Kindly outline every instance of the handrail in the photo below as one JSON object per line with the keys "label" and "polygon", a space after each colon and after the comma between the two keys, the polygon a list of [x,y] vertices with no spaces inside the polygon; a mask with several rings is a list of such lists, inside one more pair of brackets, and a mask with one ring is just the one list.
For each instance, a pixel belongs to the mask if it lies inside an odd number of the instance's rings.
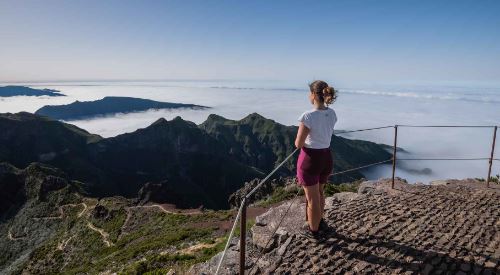
{"label": "handrail", "polygon": [[362,166],[350,169],[335,173],[331,173],[330,176],[333,176],[346,173],[349,172],[362,169],[373,166],[380,164],[381,164],[392,161],[392,157],[391,159],[386,160],[369,164],[367,165]]}
{"label": "handrail", "polygon": [[[225,258],[229,245],[234,234],[235,229],[240,216],[243,209],[244,204],[242,203],[239,208],[239,209],[235,218],[235,221],[233,225],[229,235],[222,255],[217,267],[215,275],[219,274],[220,268]],[[243,202],[245,199],[244,197]]]}
{"label": "handrail", "polygon": [[461,161],[474,160],[487,160],[491,159],[486,157],[487,158],[482,157],[484,158],[398,158],[398,160],[410,160],[408,161],[417,160],[427,160],[431,161],[436,160],[438,161],[443,160],[451,160],[449,161],[457,160]]}
{"label": "handrail", "polygon": [[278,169],[286,163],[287,160],[297,152],[299,148],[296,148],[293,152],[286,157],[283,161],[262,180],[260,181],[258,185],[253,188],[245,197],[245,199],[249,199],[256,191],[258,189],[275,173]]}
{"label": "handrail", "polygon": [[335,132],[334,130],[334,134],[343,134],[348,133],[359,132],[373,130],[383,129],[395,127],[391,125],[392,126],[385,126],[370,128],[354,130],[340,130],[339,132]]}
{"label": "handrail", "polygon": [[232,237],[240,216],[243,210],[246,206],[246,200],[250,198],[256,191],[258,189],[276,172],[279,168],[285,164],[288,160],[292,156],[297,152],[299,148],[297,148],[291,153],[263,179],[260,181],[258,185],[253,188],[250,192],[246,194],[241,203],[236,217],[232,228],[227,240],[222,256],[218,264],[215,275],[219,275],[220,268],[224,260]]}
{"label": "handrail", "polygon": [[497,127],[494,125],[403,125],[405,124],[401,125],[398,124],[399,127],[414,128],[492,128]]}
{"label": "handrail", "polygon": [[[404,160],[410,161],[415,160],[489,160],[490,170],[493,161],[500,161],[500,159],[494,158],[494,151],[496,136],[496,132],[499,126],[471,125],[395,125],[393,126],[385,126],[370,128],[336,132],[333,134],[341,134],[365,131],[392,128],[395,130],[394,143],[394,148],[393,157],[390,159],[361,166],[330,174],[332,176],[349,172],[393,161],[393,175],[392,187],[394,187],[395,165],[397,161]],[[491,157],[487,158],[396,158],[397,131],[398,127],[417,128],[495,128],[492,147]],[[246,194],[241,203],[233,225],[229,235],[223,252],[218,264],[215,275],[219,274],[222,264],[224,260],[236,227],[237,223],[241,216],[246,218],[246,208],[249,200],[252,195],[281,167],[300,149],[297,148],[291,153],[249,192]],[[291,202],[274,231],[271,235],[265,246],[266,248],[267,246],[288,213],[292,205],[295,201]],[[244,257],[240,261],[240,265],[245,264],[244,259],[245,252],[240,251],[240,257]],[[252,271],[260,259],[265,248],[264,248],[251,270]],[[244,232],[242,232],[241,242],[245,241]],[[488,174],[487,185],[489,187],[489,176]],[[244,271],[244,267],[240,266],[240,270]],[[240,243],[240,249],[245,249],[241,245]],[[299,193],[297,193],[294,198],[297,197]],[[242,220],[242,223],[247,222]]]}

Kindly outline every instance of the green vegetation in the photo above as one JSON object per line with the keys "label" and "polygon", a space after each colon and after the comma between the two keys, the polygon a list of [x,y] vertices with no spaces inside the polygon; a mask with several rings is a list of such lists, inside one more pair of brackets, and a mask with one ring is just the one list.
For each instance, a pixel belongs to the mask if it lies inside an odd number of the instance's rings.
{"label": "green vegetation", "polygon": [[[490,183],[499,183],[500,185],[500,174],[496,174],[498,175],[492,176],[490,178]],[[485,178],[476,178],[474,179],[482,182],[485,182],[486,181]]]}
{"label": "green vegetation", "polygon": [[[284,201],[288,200],[294,197],[298,194],[299,196],[304,195],[303,189],[296,185],[290,185],[284,187],[280,186],[274,189],[272,194],[265,199],[259,201],[254,204],[261,207],[268,207],[274,204]],[[336,184],[330,183],[326,185],[324,191],[326,196],[330,196],[336,193],[345,192],[357,192],[360,183],[365,180],[363,179],[348,183]]]}
{"label": "green vegetation", "polygon": [[[57,271],[64,274],[78,274],[82,273],[93,274],[106,271],[118,272],[122,274],[165,274],[172,268],[177,271],[185,271],[193,264],[207,260],[221,250],[224,244],[221,234],[218,230],[218,223],[230,219],[233,214],[229,211],[215,211],[194,215],[166,214],[154,208],[138,208],[131,212],[126,231],[122,229],[127,214],[123,208],[118,208],[110,211],[108,217],[102,220],[94,218],[84,219],[73,216],[65,222],[66,226],[62,227],[56,236],[35,250],[30,256],[29,264],[25,266],[25,270],[52,273]],[[114,244],[106,246],[101,235],[87,226],[89,220],[96,227],[109,233],[109,240]],[[64,251],[57,249],[58,244],[70,237],[75,236],[67,244]],[[204,244],[190,252],[189,248],[198,244]],[[107,207],[112,207],[108,200]]]}
{"label": "green vegetation", "polygon": [[257,206],[264,207],[268,207],[272,205],[283,201],[288,200],[296,196],[297,194],[302,195],[304,194],[303,190],[297,186],[293,185],[295,186],[290,186],[284,187],[280,186],[274,189],[273,193],[265,199],[262,200],[256,203]]}
{"label": "green vegetation", "polygon": [[327,184],[324,191],[326,196],[330,196],[336,193],[345,192],[357,192],[359,187],[360,183],[364,181],[364,179],[362,179],[350,183],[334,184]]}

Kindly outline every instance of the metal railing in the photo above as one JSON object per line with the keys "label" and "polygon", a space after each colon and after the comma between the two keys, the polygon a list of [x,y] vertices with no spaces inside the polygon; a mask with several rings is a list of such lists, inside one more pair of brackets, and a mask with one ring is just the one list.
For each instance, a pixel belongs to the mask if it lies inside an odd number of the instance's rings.
{"label": "metal railing", "polygon": [[[394,125],[392,126],[386,126],[363,129],[335,132],[335,135],[358,132],[394,128],[394,132],[393,155],[390,159],[361,166],[330,174],[332,176],[346,173],[393,161],[392,162],[392,175],[391,188],[394,188],[396,169],[396,164],[398,160],[404,160],[408,161],[419,160],[445,160],[449,161],[474,160],[489,160],[488,173],[486,180],[486,186],[489,188],[491,177],[491,173],[493,161],[500,161],[500,159],[494,158],[496,139],[498,126],[456,125]],[[490,153],[490,157],[464,158],[397,158],[398,128],[410,128],[493,128],[493,139]],[[291,153],[279,164],[247,194],[242,200],[229,235],[224,249],[216,270],[216,275],[219,273],[226,256],[229,247],[239,220],[240,222],[240,253],[239,274],[245,274],[246,252],[246,237],[247,209],[250,198],[268,179],[292,157],[299,149],[297,148]],[[254,269],[277,230],[285,218],[299,193],[297,193],[290,203],[273,232],[270,236],[256,261],[255,261],[251,271]]]}

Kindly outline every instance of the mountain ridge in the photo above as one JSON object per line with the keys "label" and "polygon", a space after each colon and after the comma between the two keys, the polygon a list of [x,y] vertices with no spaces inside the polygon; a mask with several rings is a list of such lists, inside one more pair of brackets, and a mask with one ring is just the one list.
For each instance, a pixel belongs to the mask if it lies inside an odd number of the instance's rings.
{"label": "mountain ridge", "polygon": [[209,108],[210,107],[200,105],[179,103],[163,102],[146,99],[130,97],[106,96],[104,98],[92,101],[76,101],[72,103],[63,105],[47,105],[42,107],[35,112],[36,114],[50,117],[54,119],[69,120],[87,119],[93,117],[109,115],[120,113],[129,113],[149,110],[152,109],[175,109],[180,108],[203,109]]}
{"label": "mountain ridge", "polygon": [[[119,195],[133,198],[146,183],[162,185],[171,192],[177,190],[176,202],[184,207],[193,207],[224,208],[228,207],[227,197],[253,178],[261,178],[295,149],[293,144],[296,127],[283,125],[254,113],[240,120],[231,120],[215,115],[208,116],[207,120],[199,125],[178,117],[169,121],[161,118],[147,127],[109,138],[102,138],[70,124],[27,113],[0,114],[0,129],[6,129],[0,132],[0,161],[8,162],[19,168],[24,168],[32,162],[42,162],[62,169],[70,178],[84,183],[84,193],[97,197]],[[373,162],[389,159],[391,155],[384,147],[371,142],[348,139],[332,136],[332,151],[336,158],[335,170],[343,170]],[[296,161],[292,158],[276,173],[276,177],[293,175]],[[333,181],[350,181],[364,176],[358,172],[352,172],[339,177],[332,177]]]}
{"label": "mountain ridge", "polygon": [[6,86],[0,87],[0,97],[26,96],[49,96],[53,97],[60,96],[67,96],[59,92],[61,91],[50,89],[37,89],[24,86],[21,86],[10,85]]}

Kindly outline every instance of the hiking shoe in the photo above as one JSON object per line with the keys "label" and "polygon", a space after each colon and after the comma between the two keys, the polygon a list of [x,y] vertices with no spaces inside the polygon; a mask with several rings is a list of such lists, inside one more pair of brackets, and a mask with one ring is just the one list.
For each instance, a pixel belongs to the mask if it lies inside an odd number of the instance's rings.
{"label": "hiking shoe", "polygon": [[325,221],[322,217],[319,224],[319,230],[326,232],[330,231],[330,227]]}
{"label": "hiking shoe", "polygon": [[318,231],[312,231],[309,226],[308,223],[304,223],[304,224],[301,229],[300,234],[310,240],[316,241],[320,241],[322,240],[322,236],[318,229]]}

